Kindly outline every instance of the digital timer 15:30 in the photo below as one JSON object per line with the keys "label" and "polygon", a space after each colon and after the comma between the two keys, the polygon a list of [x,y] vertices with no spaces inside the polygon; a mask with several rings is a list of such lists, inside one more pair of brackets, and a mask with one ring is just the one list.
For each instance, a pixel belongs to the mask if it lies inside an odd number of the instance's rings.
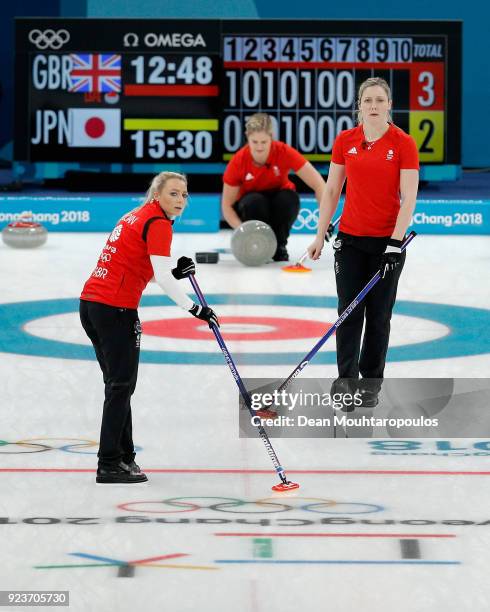
{"label": "digital timer 15:30", "polygon": [[147,157],[153,160],[171,159],[182,160],[188,160],[195,158],[202,160],[206,160],[212,157],[213,151],[213,137],[211,132],[202,130],[198,131],[183,130],[179,131],[149,130],[138,130],[130,135],[130,139],[134,142],[135,157],[140,160]]}

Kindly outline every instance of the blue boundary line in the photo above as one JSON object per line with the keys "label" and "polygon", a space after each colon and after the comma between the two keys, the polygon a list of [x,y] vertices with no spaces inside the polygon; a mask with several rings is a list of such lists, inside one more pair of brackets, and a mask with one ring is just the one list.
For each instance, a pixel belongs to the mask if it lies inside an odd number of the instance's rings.
{"label": "blue boundary line", "polygon": [[101,561],[106,563],[110,563],[116,566],[124,566],[129,564],[126,562],[110,558],[100,556],[77,552],[69,553],[67,554],[78,557],[86,559]]}

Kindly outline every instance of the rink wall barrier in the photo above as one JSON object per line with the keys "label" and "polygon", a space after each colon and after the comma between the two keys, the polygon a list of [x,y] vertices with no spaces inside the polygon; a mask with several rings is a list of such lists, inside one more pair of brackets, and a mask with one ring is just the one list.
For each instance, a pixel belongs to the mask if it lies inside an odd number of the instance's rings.
{"label": "rink wall barrier", "polygon": [[[10,195],[0,196],[0,229],[23,216],[31,216],[33,220],[42,224],[50,231],[67,232],[106,232],[111,230],[118,219],[125,213],[141,203],[141,197],[120,195],[63,194],[54,196],[48,195]],[[465,234],[469,235],[490,234],[490,200],[466,199],[426,199],[422,198],[417,201],[417,205],[410,228],[421,234]],[[173,231],[207,233],[218,232],[221,218],[219,194],[199,194],[191,197],[187,208],[182,217],[175,222]],[[317,203],[313,198],[302,198],[300,212],[293,226],[292,233],[316,233],[319,213]],[[336,216],[341,213],[343,202],[342,197]]]}
{"label": "rink wall barrier", "polygon": [[[33,220],[42,224],[50,231],[57,232],[107,232],[112,230],[117,221],[126,213],[142,203],[143,198],[129,195],[116,195],[69,194],[56,196],[40,195],[0,196],[0,229],[24,215],[31,216]],[[187,232],[210,233],[219,231],[220,213],[220,202],[218,196],[197,196],[190,198],[189,204],[182,217],[174,222],[174,232]]]}

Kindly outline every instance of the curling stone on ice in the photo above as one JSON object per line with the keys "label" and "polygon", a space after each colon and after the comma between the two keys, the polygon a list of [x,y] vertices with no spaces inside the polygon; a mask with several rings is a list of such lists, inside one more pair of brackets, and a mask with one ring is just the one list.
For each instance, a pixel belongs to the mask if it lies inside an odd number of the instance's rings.
{"label": "curling stone on ice", "polygon": [[251,220],[243,223],[234,230],[231,240],[231,250],[236,259],[241,263],[247,266],[259,266],[264,264],[271,260],[277,248],[277,240],[273,230],[269,225],[264,222],[257,220]]}
{"label": "curling stone on ice", "polygon": [[9,246],[15,248],[35,248],[41,246],[46,243],[48,233],[46,228],[42,225],[33,221],[23,220],[9,223],[2,231],[2,238],[4,243]]}

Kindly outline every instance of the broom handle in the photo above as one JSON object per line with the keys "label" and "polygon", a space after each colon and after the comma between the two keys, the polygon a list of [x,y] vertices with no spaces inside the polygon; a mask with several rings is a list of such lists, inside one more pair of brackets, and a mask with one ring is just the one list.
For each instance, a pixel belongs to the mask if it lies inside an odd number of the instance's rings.
{"label": "broom handle", "polygon": [[[299,260],[296,262],[295,266],[301,266],[307,258],[308,256],[308,251],[306,250]],[[334,228],[337,226],[340,221],[340,215],[332,224]]]}

